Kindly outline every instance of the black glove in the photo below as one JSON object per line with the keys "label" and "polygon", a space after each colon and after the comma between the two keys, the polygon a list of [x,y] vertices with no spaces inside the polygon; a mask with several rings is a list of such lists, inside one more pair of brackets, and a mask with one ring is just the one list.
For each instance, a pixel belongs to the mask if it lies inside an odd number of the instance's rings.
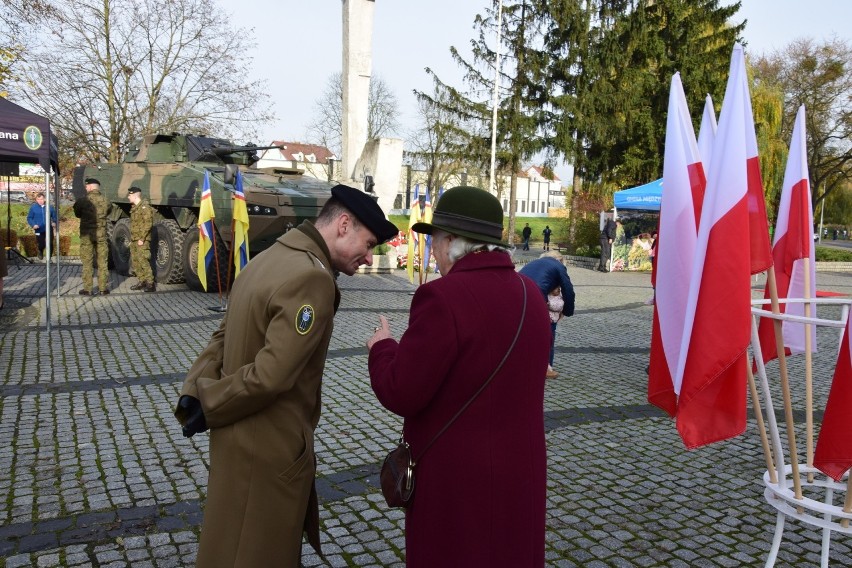
{"label": "black glove", "polygon": [[185,437],[191,437],[195,434],[203,432],[208,429],[203,411],[200,402],[197,398],[188,395],[184,395],[179,398],[178,408],[185,410],[185,419],[182,424],[182,432]]}

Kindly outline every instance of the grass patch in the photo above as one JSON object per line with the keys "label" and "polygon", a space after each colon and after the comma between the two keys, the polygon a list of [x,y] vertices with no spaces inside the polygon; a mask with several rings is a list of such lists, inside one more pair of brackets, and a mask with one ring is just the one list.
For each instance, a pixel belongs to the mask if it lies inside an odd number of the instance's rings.
{"label": "grass patch", "polygon": [[815,250],[815,260],[823,262],[852,262],[852,250],[843,250],[829,247],[817,246]]}

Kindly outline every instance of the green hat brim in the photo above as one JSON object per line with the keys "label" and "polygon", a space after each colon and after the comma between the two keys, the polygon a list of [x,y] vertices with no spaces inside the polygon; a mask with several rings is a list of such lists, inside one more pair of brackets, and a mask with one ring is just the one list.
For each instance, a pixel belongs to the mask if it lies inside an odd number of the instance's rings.
{"label": "green hat brim", "polygon": [[509,247],[508,243],[504,242],[499,239],[484,235],[480,233],[476,233],[455,228],[452,228],[438,224],[422,222],[418,222],[411,226],[411,230],[418,233],[431,235],[435,229],[441,230],[448,233],[464,237],[476,242],[481,242],[496,245],[507,248]]}

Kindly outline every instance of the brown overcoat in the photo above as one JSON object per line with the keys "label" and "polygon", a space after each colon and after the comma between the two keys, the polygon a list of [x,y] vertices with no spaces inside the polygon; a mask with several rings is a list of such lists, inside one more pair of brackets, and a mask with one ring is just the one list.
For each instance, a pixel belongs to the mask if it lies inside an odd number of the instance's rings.
{"label": "brown overcoat", "polygon": [[235,281],[225,319],[189,371],[181,393],[199,398],[210,430],[210,465],[208,489],[198,556],[197,567],[295,567],[299,566],[303,529],[314,548],[319,551],[318,507],[314,485],[315,467],[313,435],[320,416],[321,380],[339,297],[326,244],[314,226],[307,222],[278,239],[270,248],[252,259]]}

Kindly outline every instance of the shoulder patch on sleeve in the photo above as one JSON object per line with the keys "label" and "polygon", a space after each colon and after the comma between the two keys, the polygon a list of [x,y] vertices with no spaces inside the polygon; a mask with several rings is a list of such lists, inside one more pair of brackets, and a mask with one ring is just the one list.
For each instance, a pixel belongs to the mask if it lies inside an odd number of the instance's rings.
{"label": "shoulder patch on sleeve", "polygon": [[310,305],[302,305],[297,312],[295,320],[295,330],[301,335],[306,335],[312,328],[315,318],[315,309]]}

